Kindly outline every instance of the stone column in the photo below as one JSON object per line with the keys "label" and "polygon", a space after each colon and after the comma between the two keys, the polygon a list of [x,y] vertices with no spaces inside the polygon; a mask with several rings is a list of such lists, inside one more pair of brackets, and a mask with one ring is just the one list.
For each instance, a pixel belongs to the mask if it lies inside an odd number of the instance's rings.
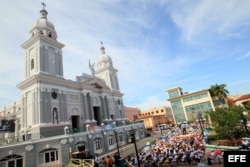
{"label": "stone column", "polygon": [[106,106],[105,105],[104,96],[102,96],[100,97],[101,103],[101,107],[103,118],[103,120],[107,120]]}
{"label": "stone column", "polygon": [[86,115],[85,121],[90,121],[89,110],[88,95],[89,94],[85,93],[83,95],[83,102],[85,117]]}
{"label": "stone column", "polygon": [[107,118],[110,119],[112,119],[110,117],[110,113],[109,108],[107,96],[106,95],[104,101],[105,99],[105,103],[107,114]]}
{"label": "stone column", "polygon": [[89,106],[90,120],[92,121],[96,121],[94,120],[93,111],[94,113],[93,108],[93,100],[91,95],[89,93],[88,96],[89,104],[88,102]]}

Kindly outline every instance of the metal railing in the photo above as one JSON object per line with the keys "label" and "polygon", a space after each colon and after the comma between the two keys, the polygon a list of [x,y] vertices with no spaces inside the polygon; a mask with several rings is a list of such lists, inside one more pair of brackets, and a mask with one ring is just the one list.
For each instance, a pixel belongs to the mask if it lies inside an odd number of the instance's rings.
{"label": "metal railing", "polygon": [[94,167],[94,160],[92,159],[83,159],[71,158],[69,162],[69,167]]}

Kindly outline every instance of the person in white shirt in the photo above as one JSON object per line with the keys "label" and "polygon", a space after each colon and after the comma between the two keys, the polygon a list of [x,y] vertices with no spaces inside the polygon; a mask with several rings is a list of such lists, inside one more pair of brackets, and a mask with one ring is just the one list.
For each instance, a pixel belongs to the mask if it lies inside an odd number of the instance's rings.
{"label": "person in white shirt", "polygon": [[215,154],[214,150],[211,150],[209,157],[207,157],[207,163],[208,165],[212,165],[212,161],[216,160],[215,159]]}
{"label": "person in white shirt", "polygon": [[218,155],[218,162],[221,163],[222,163],[223,159],[224,151],[224,149],[222,149],[220,155]]}
{"label": "person in white shirt", "polygon": [[95,167],[99,167],[99,166],[101,162],[101,161],[97,153],[95,156],[94,162],[95,161],[94,165]]}
{"label": "person in white shirt", "polygon": [[248,150],[249,142],[247,138],[243,138],[242,141],[242,147],[241,145],[242,150]]}

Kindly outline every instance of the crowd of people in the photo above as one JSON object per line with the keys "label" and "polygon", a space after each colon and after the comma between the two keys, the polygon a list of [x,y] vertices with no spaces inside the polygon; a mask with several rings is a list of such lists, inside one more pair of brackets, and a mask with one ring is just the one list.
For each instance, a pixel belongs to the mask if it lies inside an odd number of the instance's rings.
{"label": "crowd of people", "polygon": [[[155,140],[157,141],[149,147],[143,150],[140,154],[140,163],[141,161],[143,167],[158,167],[170,165],[177,165],[181,163],[192,164],[201,164],[201,159],[204,158],[205,152],[205,148],[203,140],[203,136],[201,135],[201,131],[198,129],[188,136],[185,136],[185,138],[180,138],[179,134],[181,133],[179,129],[174,129],[171,134],[165,135]],[[138,162],[136,156],[131,156],[133,157],[128,157],[128,161],[129,161],[134,165],[136,166]],[[183,133],[186,134],[186,132]]]}
{"label": "crowd of people", "polygon": [[[180,126],[179,128],[175,128],[167,134],[165,134],[160,137],[156,139],[155,143],[151,144],[146,147],[141,151],[139,156],[139,160],[135,154],[127,157],[125,161],[125,167],[138,166],[138,161],[141,167],[161,167],[168,166],[191,165],[197,165],[197,167],[204,167],[206,162],[207,165],[211,165],[216,162],[221,163],[223,162],[223,158],[224,150],[220,149],[218,154],[218,150],[211,150],[208,155],[205,150],[205,137],[199,128],[194,129],[190,130],[185,126]],[[95,158],[95,167],[105,167],[118,166],[118,161],[119,157],[115,154],[114,156],[110,156],[99,158],[97,155]],[[249,146],[249,142],[244,140],[243,141],[243,146]]]}

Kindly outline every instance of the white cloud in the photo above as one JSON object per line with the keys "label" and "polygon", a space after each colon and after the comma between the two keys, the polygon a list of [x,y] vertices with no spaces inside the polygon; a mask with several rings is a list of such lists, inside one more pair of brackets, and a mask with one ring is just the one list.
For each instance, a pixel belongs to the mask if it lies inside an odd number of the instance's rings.
{"label": "white cloud", "polygon": [[[230,51],[230,57],[236,57],[238,53],[245,53],[249,45],[228,40],[232,38],[242,39],[246,34],[245,42],[249,43],[249,14],[250,1],[224,1],[206,0],[186,1],[182,0],[156,1],[131,1],[114,0],[90,1],[56,1],[47,2],[48,20],[54,24],[58,35],[58,40],[66,45],[63,49],[64,65],[64,78],[75,80],[75,76],[90,72],[87,61],[96,62],[100,53],[100,41],[103,41],[106,52],[112,58],[114,65],[118,70],[118,76],[122,93],[125,93],[124,99],[125,105],[152,106],[166,102],[166,95],[165,88],[182,85],[191,90],[199,88],[214,82],[212,79],[218,75],[218,71],[224,73],[219,67],[226,69],[231,68],[226,66],[235,63],[225,59]],[[40,16],[39,11],[42,7],[39,1],[35,3],[30,0],[26,3],[10,0],[2,4],[0,19],[4,26],[0,26],[0,76],[1,80],[0,87],[0,100],[5,98],[6,92],[2,90],[9,84],[16,85],[24,78],[24,52],[20,45],[30,37],[29,31],[32,25]],[[237,51],[232,47],[220,45],[216,47],[206,47],[222,39],[226,42],[232,42]],[[248,52],[238,59],[248,59]],[[12,91],[18,91],[14,86]],[[193,41],[192,45],[186,42]],[[250,69],[246,65],[245,70]]]}
{"label": "white cloud", "polygon": [[219,1],[215,0],[204,0],[200,1],[176,1],[169,4],[170,6],[169,11],[172,18],[176,25],[181,29],[182,33],[184,39],[188,41],[193,42],[199,37],[204,36],[208,36],[212,34],[214,35],[218,35],[222,34],[224,39],[226,35],[227,36],[237,36],[245,32],[248,24],[249,27],[250,19],[248,16],[250,15],[250,1],[246,1],[230,0],[230,4],[228,0],[223,0]]}
{"label": "white cloud", "polygon": [[142,112],[153,107],[155,108],[160,107],[169,107],[170,105],[170,103],[166,100],[162,100],[155,96],[149,96],[151,97],[147,97],[146,101],[142,103],[137,105],[138,106],[133,106],[139,108]]}
{"label": "white cloud", "polygon": [[245,59],[250,58],[250,51],[248,51],[248,52],[238,58],[237,60],[241,60]]}

